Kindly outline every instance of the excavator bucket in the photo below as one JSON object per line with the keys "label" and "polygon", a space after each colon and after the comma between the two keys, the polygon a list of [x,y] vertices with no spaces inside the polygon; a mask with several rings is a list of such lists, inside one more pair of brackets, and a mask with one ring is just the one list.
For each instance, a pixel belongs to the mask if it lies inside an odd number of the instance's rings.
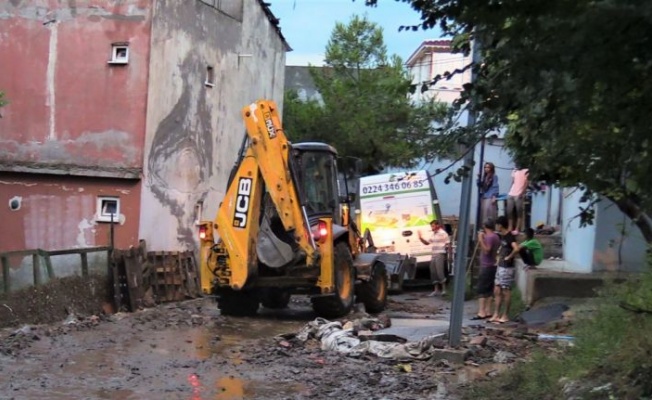
{"label": "excavator bucket", "polygon": [[258,236],[258,240],[256,246],[257,255],[259,260],[266,265],[273,268],[278,268],[288,264],[294,259],[294,253],[290,245],[289,245],[276,236],[272,231],[268,217],[266,214],[263,218]]}

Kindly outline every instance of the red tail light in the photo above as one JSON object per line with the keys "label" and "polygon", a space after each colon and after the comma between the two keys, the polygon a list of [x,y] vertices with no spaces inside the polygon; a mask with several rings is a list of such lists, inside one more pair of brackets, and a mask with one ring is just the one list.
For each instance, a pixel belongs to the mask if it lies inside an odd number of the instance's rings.
{"label": "red tail light", "polygon": [[325,237],[328,235],[327,225],[325,222],[321,221],[319,221],[318,227],[318,231],[320,238],[324,238]]}
{"label": "red tail light", "polygon": [[206,225],[200,225],[199,230],[199,237],[201,240],[205,240],[207,235],[207,229]]}
{"label": "red tail light", "polygon": [[313,227],[312,234],[315,241],[323,241],[328,235],[328,230],[326,222],[322,221],[319,221],[317,226]]}

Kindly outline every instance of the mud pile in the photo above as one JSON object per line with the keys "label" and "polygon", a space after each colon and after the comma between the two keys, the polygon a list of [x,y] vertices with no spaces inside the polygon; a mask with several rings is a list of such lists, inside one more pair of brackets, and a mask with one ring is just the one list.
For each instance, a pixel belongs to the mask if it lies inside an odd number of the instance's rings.
{"label": "mud pile", "polygon": [[87,315],[97,314],[101,312],[104,299],[108,299],[108,283],[105,277],[93,276],[86,278],[75,276],[62,278],[56,278],[43,285],[31,287],[6,294],[0,295],[0,328],[16,326],[29,323],[34,324],[50,323],[63,320],[70,314]]}

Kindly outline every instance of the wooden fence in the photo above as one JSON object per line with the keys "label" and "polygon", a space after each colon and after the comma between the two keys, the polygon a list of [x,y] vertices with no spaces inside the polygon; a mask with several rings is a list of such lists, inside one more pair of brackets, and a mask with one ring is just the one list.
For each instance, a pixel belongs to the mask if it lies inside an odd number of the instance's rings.
{"label": "wooden fence", "polygon": [[48,280],[54,279],[56,275],[53,268],[51,257],[76,254],[80,256],[81,277],[89,278],[88,253],[107,252],[107,267],[105,273],[108,279],[109,291],[112,295],[113,306],[116,311],[124,310],[131,311],[163,302],[175,301],[201,296],[199,274],[193,251],[177,252],[147,252],[145,241],[141,240],[139,246],[124,250],[114,249],[108,246],[49,251],[38,249],[15,251],[0,253],[0,262],[2,269],[2,287],[5,293],[9,293],[12,289],[10,257],[32,257],[33,286],[45,284],[42,274],[41,261],[44,261]]}
{"label": "wooden fence", "polygon": [[132,311],[158,303],[182,300],[188,298],[195,298],[201,295],[200,291],[199,276],[193,251],[177,252],[147,252],[143,240],[138,248],[131,248],[127,250],[114,250],[111,258],[114,284],[113,292],[116,309],[126,309]]}
{"label": "wooden fence", "polygon": [[41,249],[37,249],[14,251],[0,253],[0,263],[2,267],[2,272],[3,286],[4,293],[10,293],[12,286],[10,271],[10,264],[9,259],[12,257],[25,257],[32,256],[32,263],[33,285],[38,286],[44,283],[41,273],[41,259],[43,259],[45,264],[48,279],[53,279],[55,276],[52,264],[51,257],[58,256],[79,254],[81,263],[81,275],[87,278],[89,274],[88,257],[88,253],[107,252],[107,260],[110,247],[106,246],[101,247],[94,247],[73,249],[49,251]]}

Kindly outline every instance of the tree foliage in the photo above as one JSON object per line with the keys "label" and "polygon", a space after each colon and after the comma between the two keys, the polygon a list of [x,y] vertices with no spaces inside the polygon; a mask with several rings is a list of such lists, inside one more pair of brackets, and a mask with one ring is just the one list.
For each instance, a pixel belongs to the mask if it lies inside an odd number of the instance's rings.
{"label": "tree foliage", "polygon": [[0,91],[0,107],[5,106],[7,103],[7,101],[5,97],[5,93],[2,91]]}
{"label": "tree foliage", "polygon": [[[648,242],[652,242],[652,185],[649,177],[652,170],[652,137],[648,120],[652,106],[652,2],[645,0],[512,0],[490,1],[464,0],[399,0],[410,4],[421,15],[422,25],[403,27],[409,30],[439,27],[445,36],[453,37],[459,51],[469,52],[473,38],[478,38],[481,63],[472,66],[477,79],[466,87],[458,107],[469,103],[479,111],[483,129],[475,131],[477,136],[487,134],[487,128],[507,127],[506,143],[516,162],[528,166],[533,177],[567,186],[581,186],[586,190],[584,198],[590,203],[582,212],[585,222],[592,217],[592,206],[598,194],[611,200],[637,225]],[[374,5],[377,0],[366,0],[367,5]]]}
{"label": "tree foliage", "polygon": [[404,69],[401,59],[397,56],[388,57],[384,42],[382,29],[365,18],[354,16],[348,24],[337,23],[326,48],[324,68],[311,67],[310,73],[324,102],[300,100],[296,93],[287,92],[284,104],[284,124],[290,138],[295,141],[321,141],[333,145],[342,155],[361,159],[365,173],[375,173],[389,166],[398,167],[414,167],[422,157],[432,157],[441,150],[432,134],[436,129],[432,121],[443,120],[447,112],[447,106],[433,101],[417,105],[410,102],[409,93],[411,81]]}

